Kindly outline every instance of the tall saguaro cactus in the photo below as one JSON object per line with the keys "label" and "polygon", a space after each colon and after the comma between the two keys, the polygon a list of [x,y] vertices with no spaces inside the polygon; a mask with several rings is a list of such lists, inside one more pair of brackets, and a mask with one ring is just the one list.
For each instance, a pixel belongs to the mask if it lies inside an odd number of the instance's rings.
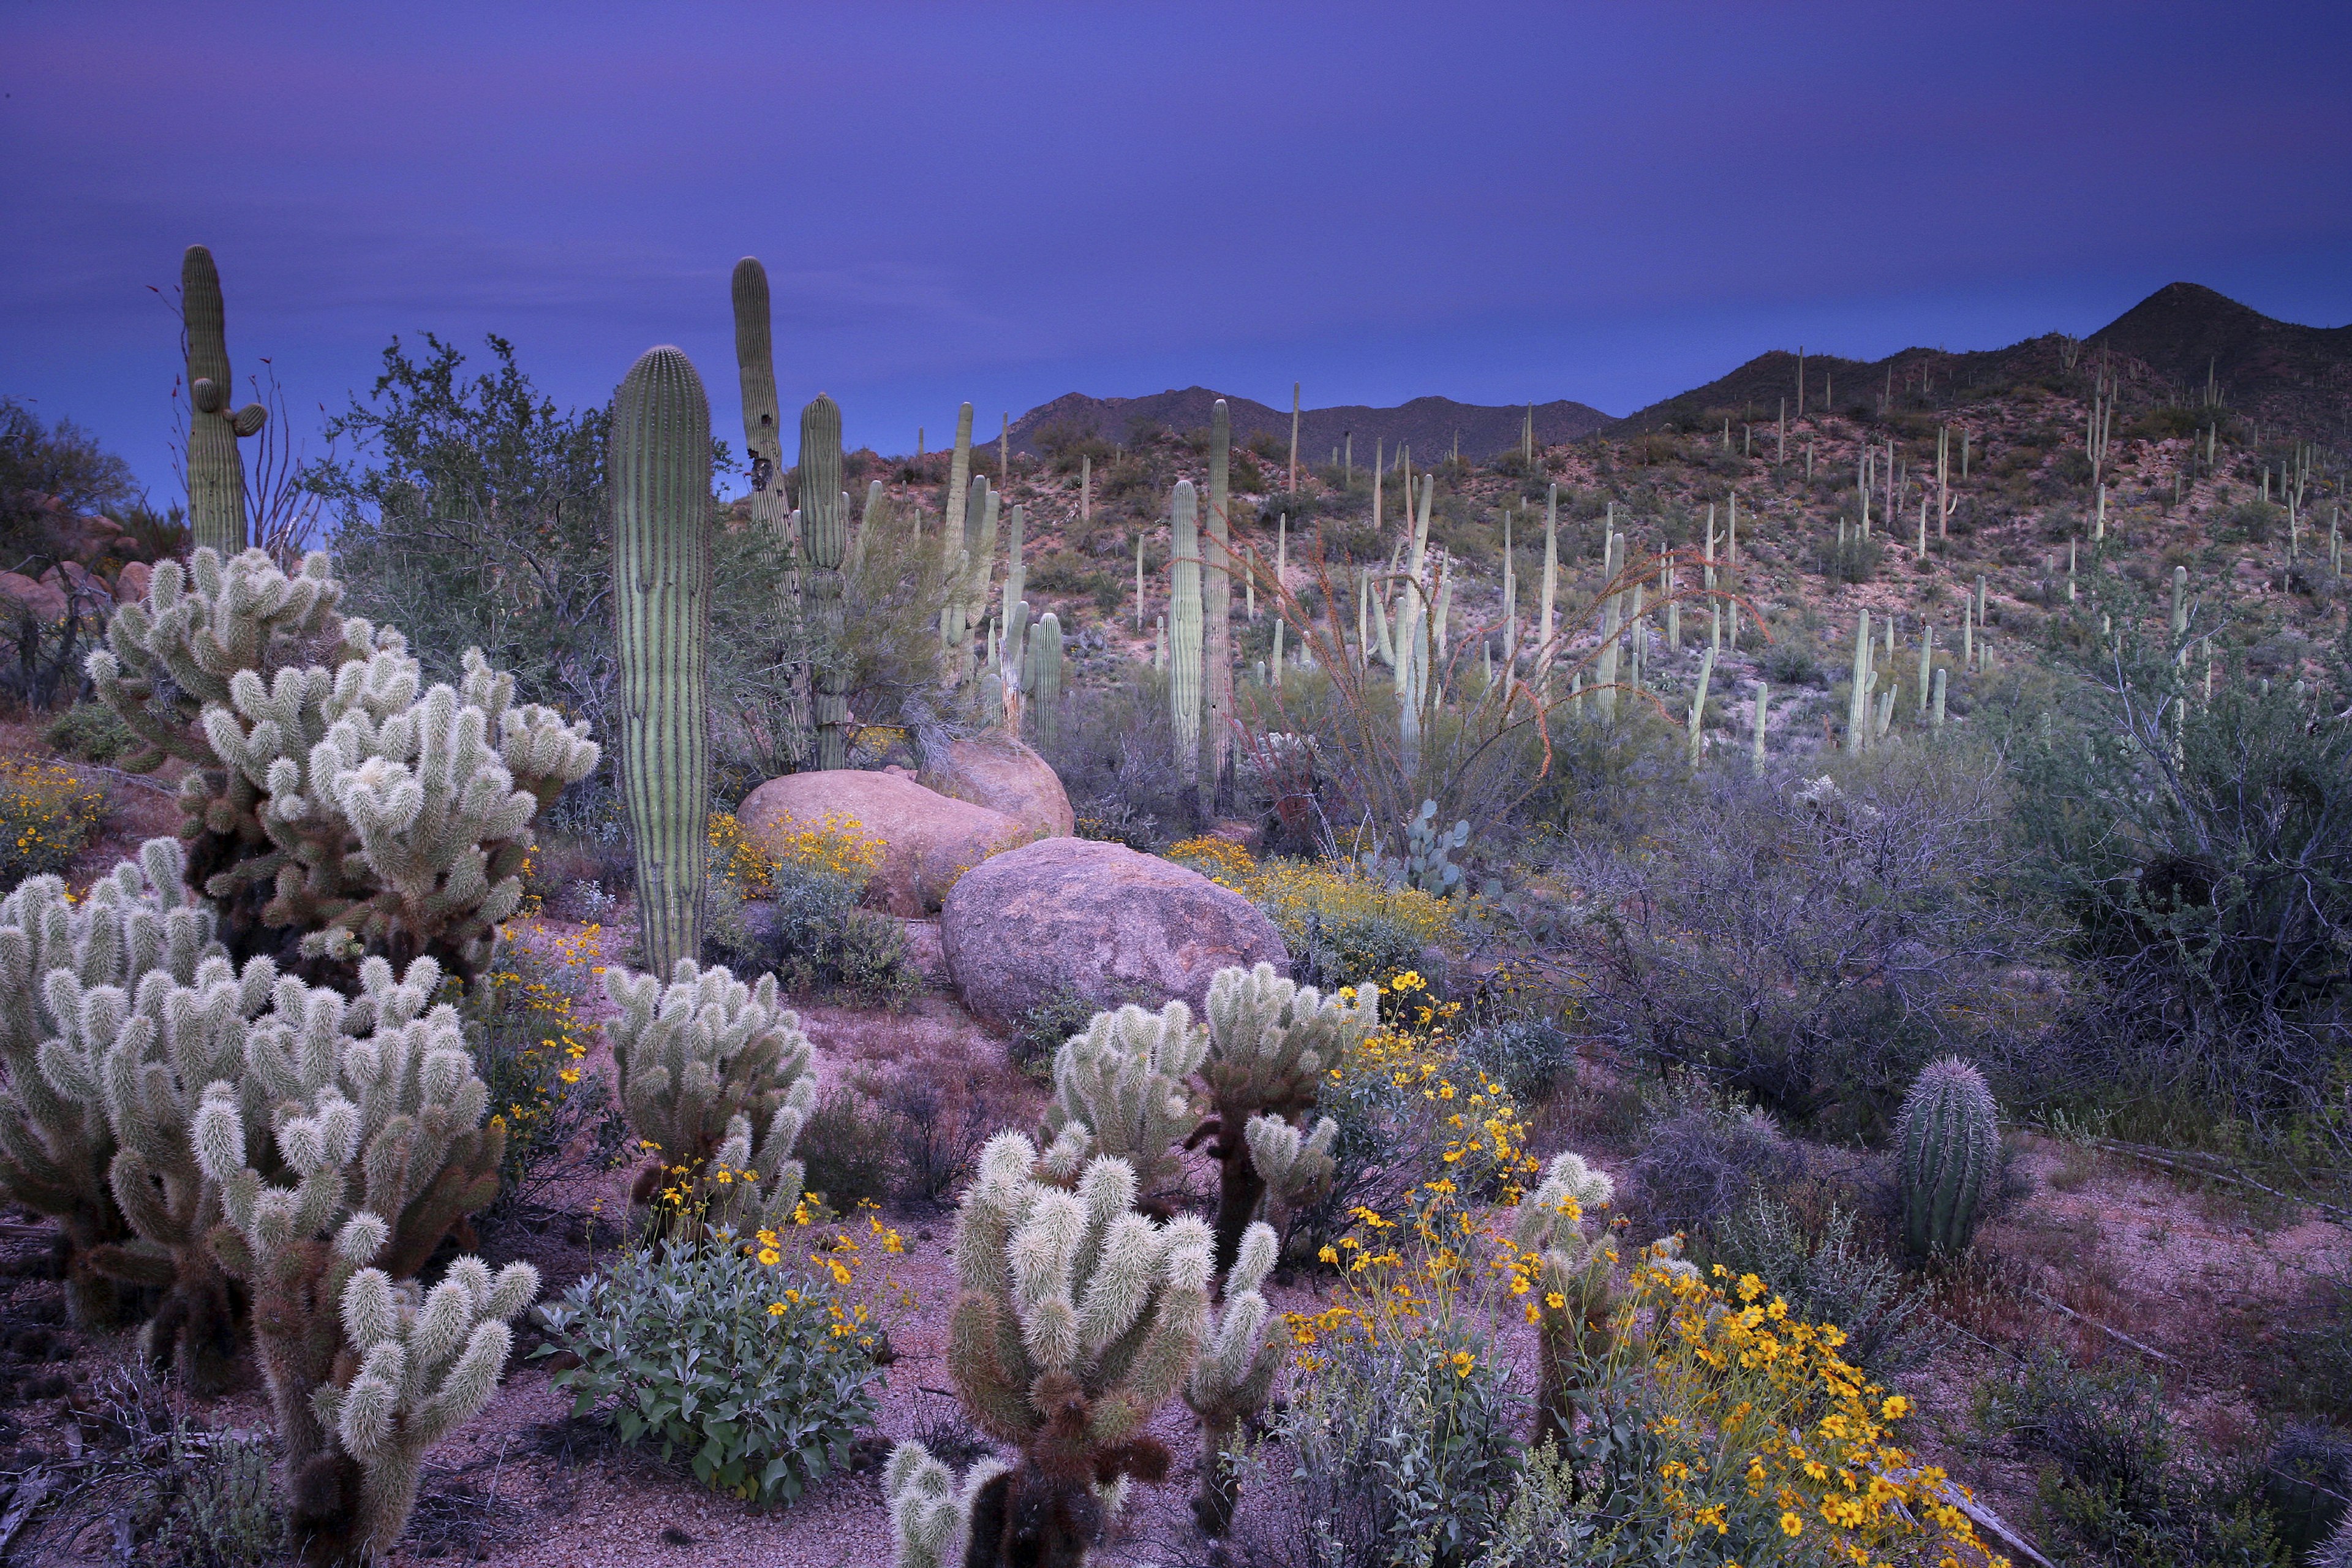
{"label": "tall saguaro cactus", "polygon": [[1196,493],[1190,480],[1180,480],[1174,488],[1171,509],[1169,688],[1178,765],[1182,778],[1188,783],[1198,780],[1202,716],[1202,569]]}
{"label": "tall saguaro cactus", "polygon": [[811,637],[815,664],[813,709],[816,765],[823,771],[847,767],[846,675],[841,654],[843,618],[841,567],[848,542],[847,500],[840,484],[842,465],[840,409],[829,397],[822,394],[803,410],[800,425],[800,515],[810,573],[807,586]]}
{"label": "tall saguaro cactus", "polygon": [[211,547],[226,557],[242,552],[248,544],[244,474],[237,438],[257,434],[266,422],[267,410],[257,402],[231,410],[234,385],[226,343],[224,299],[216,266],[208,247],[194,244],[184,256],[182,287],[186,374],[191,407],[186,461],[190,521],[196,547]]}
{"label": "tall saguaro cactus", "polygon": [[[780,409],[772,361],[771,295],[765,268],[757,258],[746,257],[738,261],[732,277],[732,301],[747,460],[751,466],[752,520],[781,547],[786,562],[777,579],[778,596],[790,618],[797,622],[802,611],[801,539],[782,480],[784,466]],[[785,691],[784,729],[793,739],[792,750],[797,757],[808,752],[811,700],[809,669],[803,664],[791,670]]]}
{"label": "tall saguaro cactus", "polygon": [[710,459],[708,401],[699,375],[682,350],[660,345],[641,355],[622,384],[614,407],[611,442],[625,785],[635,833],[638,905],[646,968],[667,973],[678,959],[699,957],[704,908],[709,795],[707,652],[709,602],[709,521]]}
{"label": "tall saguaro cactus", "polygon": [[1213,407],[1208,477],[1209,490],[1208,548],[1202,582],[1205,677],[1211,769],[1204,784],[1203,816],[1210,815],[1209,805],[1220,785],[1233,750],[1234,697],[1231,630],[1232,575],[1230,471],[1230,414],[1225,399],[1218,398]]}

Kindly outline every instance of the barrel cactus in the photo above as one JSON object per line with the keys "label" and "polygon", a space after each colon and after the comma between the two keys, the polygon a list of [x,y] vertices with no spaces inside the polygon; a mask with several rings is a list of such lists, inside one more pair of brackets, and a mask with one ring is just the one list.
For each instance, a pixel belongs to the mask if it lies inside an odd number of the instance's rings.
{"label": "barrel cactus", "polygon": [[1982,1074],[1970,1063],[1955,1057],[1936,1061],[1921,1070],[1901,1109],[1895,1131],[1906,1245],[1915,1255],[1955,1257],[1966,1251],[1998,1176],[2000,1144],[1998,1105]]}
{"label": "barrel cactus", "polygon": [[696,368],[679,349],[662,345],[642,354],[621,384],[612,413],[611,463],[614,506],[614,574],[623,711],[623,773],[635,837],[638,910],[647,968],[663,974],[679,959],[699,957],[704,913],[709,795],[708,646],[709,601],[710,443],[708,399]]}

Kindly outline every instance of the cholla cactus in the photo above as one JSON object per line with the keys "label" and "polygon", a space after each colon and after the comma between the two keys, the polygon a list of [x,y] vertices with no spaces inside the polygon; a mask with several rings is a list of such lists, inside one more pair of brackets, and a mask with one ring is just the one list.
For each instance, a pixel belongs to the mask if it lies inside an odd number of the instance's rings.
{"label": "cholla cactus", "polygon": [[1222,1537],[1230,1529],[1238,1487],[1233,1458],[1241,1424],[1263,1410],[1282,1356],[1282,1341],[1266,1336],[1270,1310],[1259,1289],[1276,1261],[1278,1242],[1271,1226],[1256,1222],[1245,1233],[1235,1267],[1225,1280],[1223,1310],[1208,1329],[1202,1352],[1185,1389],[1185,1402],[1200,1418],[1202,1431],[1201,1489],[1193,1502],[1194,1516],[1206,1534]]}
{"label": "cholla cactus", "polygon": [[1585,1223],[1613,1199],[1612,1180],[1570,1151],[1554,1157],[1538,1186],[1514,1211],[1511,1237],[1529,1288],[1532,1313],[1538,1328],[1540,1376],[1534,1443],[1551,1440],[1565,1447],[1573,1418],[1567,1396],[1576,1360],[1605,1352],[1616,1307],[1611,1273],[1617,1258],[1603,1228],[1588,1235]]}
{"label": "cholla cactus", "polygon": [[367,950],[406,961],[427,954],[467,979],[486,961],[498,924],[518,908],[532,821],[564,785],[592,772],[601,753],[585,731],[544,706],[513,703],[513,679],[468,649],[461,685],[423,690],[422,671],[398,632],[334,615],[341,592],[317,552],[290,578],[257,550],[226,562],[198,550],[187,574],[171,562],[157,568],[147,603],[122,608],[86,665],[99,694],[147,744],[136,762],[148,767],[173,754],[194,764],[182,784],[191,884],[222,905],[232,952],[241,957],[278,944],[271,931],[299,931],[305,955],[347,962]]}
{"label": "cholla cactus", "polygon": [[118,1147],[108,1170],[110,1188],[134,1237],[94,1250],[92,1266],[114,1279],[165,1292],[156,1314],[143,1331],[145,1352],[160,1366],[176,1363],[191,1389],[215,1394],[224,1387],[236,1347],[228,1283],[210,1247],[210,1234],[222,1217],[218,1189],[199,1167],[193,1136],[196,1112],[209,1086],[236,1084],[246,1135],[254,1140],[268,1132],[268,1100],[246,1071],[250,1026],[280,990],[299,1014],[307,988],[280,977],[269,959],[254,958],[240,974],[217,953],[200,961],[189,984],[179,984],[166,968],[149,970],[131,994],[114,985],[88,986],[68,969],[52,970],[45,979],[45,1000],[64,1032],[44,1050],[59,1080],[98,1100]]}
{"label": "cholla cactus", "polygon": [[1922,1068],[1901,1109],[1895,1129],[1898,1177],[1903,1197],[1906,1241],[1916,1256],[1958,1256],[1968,1248],[1980,1210],[1997,1175],[2000,1145],[1998,1105],[1980,1071],[1965,1060],[1950,1057]]}
{"label": "cholla cactus", "polygon": [[677,1207],[698,1211],[705,1224],[728,1226],[740,1235],[777,1226],[792,1215],[802,1195],[804,1169],[790,1153],[817,1094],[813,1047],[795,1014],[779,1006],[772,975],[747,987],[721,965],[702,968],[680,959],[667,987],[651,975],[614,969],[606,974],[605,990],[621,1013],[607,1027],[621,1076],[623,1104],[634,1131],[656,1155],[632,1194],[643,1205],[666,1186],[693,1194]]}
{"label": "cholla cactus", "polygon": [[79,1013],[59,1016],[47,1006],[47,976],[62,973],[80,987],[111,987],[119,997],[155,971],[175,984],[190,982],[202,960],[219,953],[211,911],[190,898],[180,882],[184,861],[176,841],[157,838],[142,846],[138,863],[122,862],[76,903],[55,876],[31,877],[0,902],[0,1061],[6,1068],[0,1089],[0,1190],[11,1200],[58,1220],[67,1244],[67,1300],[71,1322],[81,1328],[111,1327],[121,1312],[114,1280],[93,1267],[100,1249],[127,1241],[131,1234],[109,1181],[118,1145],[97,1089],[100,1062],[89,1049]]}
{"label": "cholla cactus", "polygon": [[893,1528],[893,1568],[964,1568],[970,1544],[974,1502],[981,1493],[1010,1468],[993,1457],[976,1460],[961,1482],[920,1442],[909,1441],[896,1447],[885,1469],[884,1487]]}
{"label": "cholla cactus", "polygon": [[1128,1162],[1146,1196],[1157,1194],[1181,1173],[1174,1146],[1191,1131],[1198,1111],[1188,1080],[1201,1068],[1209,1048],[1208,1034],[1195,1026],[1186,1003],[1172,999],[1156,1015],[1132,1005],[1094,1016],[1085,1035],[1069,1037],[1056,1052],[1053,1073],[1055,1094],[1043,1120],[1049,1143],[1042,1168],[1056,1180],[1075,1181],[1088,1160],[1106,1155]]}
{"label": "cholla cactus", "polygon": [[[380,957],[362,964],[358,1000],[280,980],[271,1013],[247,1030],[247,1086],[213,1082],[196,1110],[194,1135],[199,1166],[218,1190],[224,1222],[212,1231],[211,1247],[224,1268],[254,1289],[256,1345],[293,1474],[329,1447],[311,1396],[330,1382],[348,1342],[336,1306],[356,1272],[373,1266],[396,1279],[413,1276],[451,1230],[497,1194],[504,1125],[483,1122],[488,1099],[453,1007],[430,1005],[443,980],[437,964],[420,958],[397,984]],[[270,1103],[275,1175],[256,1164],[248,1147],[243,1095],[256,1093]]]}
{"label": "cholla cactus", "polygon": [[488,1405],[513,1345],[509,1322],[540,1294],[540,1276],[529,1263],[509,1263],[494,1277],[479,1258],[459,1258],[428,1294],[374,1268],[357,1271],[341,1292],[341,1319],[359,1370],[345,1385],[322,1387],[312,1396],[316,1414],[340,1447],[339,1509],[331,1523],[313,1518],[306,1552],[313,1560],[359,1564],[380,1560],[395,1545],[415,1501],[421,1460],[426,1451]]}
{"label": "cholla cactus", "polygon": [[1109,1157],[1092,1160],[1072,1190],[1035,1180],[1036,1149],[1019,1133],[1003,1133],[983,1149],[977,1177],[963,1195],[954,1242],[958,1288],[950,1327],[949,1370],[972,1417],[995,1436],[1021,1448],[1021,1462],[979,1488],[962,1511],[980,1525],[967,1562],[1078,1563],[1102,1531],[1108,1493],[1125,1477],[1156,1482],[1166,1475],[1168,1453],[1141,1431],[1155,1410],[1184,1383],[1198,1352],[1208,1308],[1210,1247],[1206,1226],[1190,1217],[1157,1223],[1131,1211],[1138,1182],[1128,1162]]}
{"label": "cholla cactus", "polygon": [[[1211,1048],[1202,1073],[1212,1097],[1213,1117],[1202,1130],[1220,1165],[1220,1203],[1215,1225],[1216,1258],[1220,1279],[1233,1268],[1244,1229],[1258,1216],[1272,1174],[1283,1177],[1273,1194],[1287,1209],[1304,1207],[1328,1188],[1333,1172],[1328,1151],[1336,1130],[1327,1118],[1301,1145],[1265,1131],[1252,1135],[1252,1121],[1267,1117],[1292,1128],[1313,1108],[1323,1076],[1377,1026],[1379,993],[1371,986],[1329,997],[1277,975],[1269,963],[1251,969],[1227,968],[1213,976],[1206,1001]],[[1258,1163],[1255,1151],[1261,1146],[1282,1159],[1278,1173]]]}

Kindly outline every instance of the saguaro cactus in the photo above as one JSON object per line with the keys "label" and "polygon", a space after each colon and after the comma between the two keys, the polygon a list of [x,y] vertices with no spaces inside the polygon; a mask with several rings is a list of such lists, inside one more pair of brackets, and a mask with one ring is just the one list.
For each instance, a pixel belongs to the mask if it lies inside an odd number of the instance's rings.
{"label": "saguaro cactus", "polygon": [[1055,744],[1058,728],[1058,712],[1064,688],[1065,669],[1065,641],[1056,613],[1048,611],[1042,616],[1031,638],[1030,670],[1023,684],[1028,689],[1038,740],[1048,748]]}
{"label": "saguaro cactus", "polygon": [[1196,494],[1190,480],[1179,480],[1171,499],[1171,590],[1169,689],[1179,773],[1187,784],[1196,782],[1199,774],[1202,696],[1202,605],[1201,543],[1198,528]]}
{"label": "saguaro cactus", "polygon": [[1525,1266],[1532,1258],[1529,1302],[1538,1331],[1540,1376],[1533,1444],[1566,1443],[1574,1416],[1568,1396],[1572,1366],[1580,1353],[1605,1350],[1615,1305],[1610,1272],[1616,1258],[1603,1226],[1588,1236],[1584,1222],[1612,1201],[1613,1183],[1573,1152],[1555,1156],[1538,1188],[1513,1212],[1512,1240]]}
{"label": "saguaro cactus", "polygon": [[[1034,1180],[1037,1151],[1025,1137],[1007,1132],[991,1141],[961,1203],[954,1246],[958,1288],[950,1327],[948,1368],[970,1414],[989,1434],[1021,1449],[1019,1465],[988,1479],[969,1499],[963,1527],[972,1568],[1024,1563],[1080,1564],[1099,1535],[1121,1479],[1164,1479],[1170,1456],[1143,1428],[1156,1409],[1181,1388],[1198,1354],[1208,1310],[1210,1245],[1205,1226],[1192,1217],[1157,1224],[1131,1211],[1137,1180],[1126,1162],[1107,1157],[1090,1162],[1072,1190]],[[930,1457],[901,1452],[892,1468],[906,1478]]]}
{"label": "saguaro cactus", "polygon": [[186,458],[190,522],[194,544],[229,556],[246,549],[248,540],[245,482],[237,439],[258,433],[266,422],[267,409],[256,402],[231,410],[234,384],[226,343],[224,297],[215,263],[207,247],[189,246],[183,259],[182,301],[190,417]]}
{"label": "saguaro cactus", "polygon": [[1964,1059],[1948,1057],[1924,1067],[1906,1098],[1895,1130],[1906,1244],[1916,1255],[1956,1257],[1967,1249],[1982,1207],[1998,1175],[2000,1142],[1998,1105],[1980,1071]]}
{"label": "saguaro cactus", "polygon": [[791,1152],[816,1097],[814,1050],[796,1014],[780,1007],[772,974],[748,987],[719,965],[701,969],[681,959],[666,985],[654,975],[608,970],[604,987],[620,1013],[608,1026],[620,1074],[622,1100],[634,1133],[655,1145],[654,1159],[632,1188],[633,1202],[645,1205],[665,1184],[690,1193],[704,1225],[729,1226],[740,1236],[782,1224],[801,1199],[804,1172]]}
{"label": "saguaro cactus", "polygon": [[800,524],[810,568],[807,590],[814,664],[814,703],[816,766],[823,771],[847,767],[847,674],[842,651],[843,585],[841,571],[848,535],[847,499],[841,489],[841,418],[838,406],[822,393],[803,410],[800,425]]}
{"label": "saguaro cactus", "polygon": [[[744,257],[735,266],[731,290],[747,459],[752,488],[751,503],[754,522],[778,542],[785,560],[776,582],[777,595],[789,617],[797,621],[803,610],[800,532],[782,481],[784,465],[779,402],[772,362],[771,294],[765,268],[757,258]],[[790,751],[797,757],[812,752],[810,670],[804,664],[791,670],[784,695],[783,726],[793,738]]]}
{"label": "saguaro cactus", "polygon": [[1232,522],[1230,484],[1230,415],[1225,399],[1218,398],[1213,406],[1208,468],[1209,497],[1207,552],[1203,562],[1203,649],[1210,772],[1203,783],[1203,815],[1207,816],[1233,753],[1234,698],[1231,617],[1233,584]]}
{"label": "saguaro cactus", "polygon": [[704,913],[709,793],[708,737],[709,528],[710,459],[708,402],[699,375],[681,350],[662,345],[642,354],[623,382],[614,406],[611,448],[618,634],[623,705],[623,773],[635,836],[637,905],[646,967],[666,973],[678,959],[699,957]]}

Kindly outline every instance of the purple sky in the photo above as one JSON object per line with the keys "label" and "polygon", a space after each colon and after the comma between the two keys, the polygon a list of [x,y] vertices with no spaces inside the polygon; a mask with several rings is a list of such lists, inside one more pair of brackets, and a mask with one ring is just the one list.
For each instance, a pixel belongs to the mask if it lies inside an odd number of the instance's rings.
{"label": "purple sky", "polygon": [[0,389],[96,428],[165,500],[176,324],[149,287],[173,288],[183,246],[201,238],[220,259],[239,378],[268,354],[298,410],[365,386],[390,334],[509,335],[540,384],[566,404],[600,400],[645,346],[675,342],[694,356],[713,395],[715,427],[740,447],[727,278],[739,255],[761,255],[775,280],[778,378],[788,408],[825,389],[842,402],[850,440],[903,451],[920,423],[937,446],[968,397],[984,426],[1071,389],[1114,396],[1201,383],[1282,405],[1299,378],[1309,404],[1390,404],[1431,392],[1486,404],[1573,397],[1621,414],[1780,345],[1868,357],[1914,343],[1987,347],[2053,328],[2086,332],[2175,278],[2204,282],[2278,317],[2335,326],[2352,315],[2352,7],[2336,5],[676,5],[35,4],[6,0],[0,20]]}

